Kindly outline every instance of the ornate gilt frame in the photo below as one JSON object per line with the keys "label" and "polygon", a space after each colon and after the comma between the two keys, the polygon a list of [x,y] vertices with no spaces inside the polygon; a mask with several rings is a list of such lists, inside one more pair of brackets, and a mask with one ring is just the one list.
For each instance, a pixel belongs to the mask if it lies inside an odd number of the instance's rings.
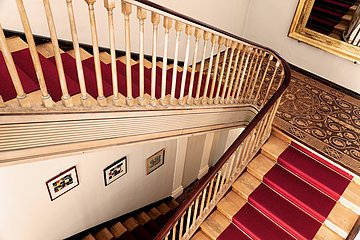
{"label": "ornate gilt frame", "polygon": [[356,62],[360,62],[360,48],[356,46],[350,44],[343,41],[338,40],[317,32],[310,29],[306,28],[306,24],[310,15],[315,0],[299,0],[299,2],[290,28],[288,36],[297,40],[326,51],[336,55],[343,58]]}

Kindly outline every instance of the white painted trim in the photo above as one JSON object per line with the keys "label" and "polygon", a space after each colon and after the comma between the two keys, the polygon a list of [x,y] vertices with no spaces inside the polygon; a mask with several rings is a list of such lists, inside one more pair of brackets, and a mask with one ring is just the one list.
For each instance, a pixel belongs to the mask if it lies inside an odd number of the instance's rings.
{"label": "white painted trim", "polygon": [[171,194],[172,197],[175,198],[179,197],[183,192],[184,189],[182,185],[180,186],[176,189],[173,190]]}
{"label": "white painted trim", "polygon": [[198,177],[197,177],[199,180],[203,177],[208,173],[209,167],[208,165],[204,166],[203,168],[199,170]]}
{"label": "white painted trim", "polygon": [[215,134],[214,132],[209,132],[211,133],[206,134],[203,151],[200,167],[200,169],[198,175],[198,179],[200,179],[208,172],[209,168],[209,164],[210,156],[212,148],[214,138]]}
{"label": "white painted trim", "polygon": [[336,233],[341,237],[345,239],[348,235],[348,233],[347,233],[343,230],[337,226],[333,223],[326,219],[324,223],[327,227]]}
{"label": "white painted trim", "polygon": [[188,140],[188,136],[182,136],[177,139],[177,146],[175,163],[175,167],[173,177],[173,186],[172,195],[173,197],[178,194],[181,194],[183,190],[182,182],[183,180],[183,175],[185,164],[187,148]]}

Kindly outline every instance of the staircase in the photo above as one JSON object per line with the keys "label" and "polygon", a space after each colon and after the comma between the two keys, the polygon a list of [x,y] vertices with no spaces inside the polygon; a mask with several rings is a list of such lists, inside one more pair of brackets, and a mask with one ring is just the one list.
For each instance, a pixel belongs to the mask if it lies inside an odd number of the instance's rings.
{"label": "staircase", "polygon": [[345,239],[348,235],[359,218],[360,210],[360,185],[353,181],[353,176],[328,162],[319,156],[292,142],[286,137],[276,131],[263,146],[260,153],[253,159],[247,167],[247,171],[242,174],[234,183],[231,189],[217,205],[215,210],[201,225],[201,230],[191,239],[319,239],[326,240]]}
{"label": "staircase", "polygon": [[345,31],[350,22],[359,3],[357,0],[316,0],[308,20],[306,27],[315,31],[319,32],[337,39],[341,40],[343,32]]}

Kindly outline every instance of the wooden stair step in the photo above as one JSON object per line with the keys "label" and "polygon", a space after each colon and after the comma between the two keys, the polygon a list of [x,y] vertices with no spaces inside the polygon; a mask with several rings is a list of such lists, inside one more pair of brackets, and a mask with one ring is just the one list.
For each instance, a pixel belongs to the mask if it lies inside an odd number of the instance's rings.
{"label": "wooden stair step", "polygon": [[342,195],[339,200],[339,202],[343,204],[345,206],[350,209],[358,215],[360,215],[360,185],[354,182],[351,182]]}
{"label": "wooden stair step", "polygon": [[[126,64],[126,56],[120,56],[122,57],[119,57],[116,59],[123,63]],[[136,61],[132,59],[130,59],[130,63],[132,63],[130,65],[132,66],[137,64],[137,61]]]}
{"label": "wooden stair step", "polygon": [[344,239],[337,234],[324,225],[322,225],[313,239],[316,240],[341,240]]}
{"label": "wooden stair step", "polygon": [[139,226],[139,224],[136,220],[135,218],[131,217],[129,218],[124,222],[123,223],[123,224],[127,230],[131,232],[133,230],[137,227]]}
{"label": "wooden stair step", "polygon": [[111,55],[107,52],[100,52],[99,55],[100,60],[106,64],[111,64]]}
{"label": "wooden stair step", "polygon": [[154,220],[155,220],[162,215],[161,214],[156,208],[152,208],[147,212],[148,216],[149,216]]}
{"label": "wooden stair step", "polygon": [[216,240],[219,235],[230,225],[231,221],[223,215],[223,214],[216,210],[201,224],[201,230],[211,239]]}
{"label": "wooden stair step", "polygon": [[243,199],[247,200],[249,196],[261,183],[261,182],[248,172],[245,172],[236,180],[232,186],[233,191],[240,195]]}
{"label": "wooden stair step", "polygon": [[115,240],[114,236],[111,233],[107,228],[104,228],[98,232],[95,235],[94,233],[94,238],[97,240]]}
{"label": "wooden stair step", "polygon": [[263,154],[259,154],[253,159],[247,167],[247,171],[261,181],[262,181],[264,176],[276,163],[268,158],[264,155]]}
{"label": "wooden stair step", "polygon": [[112,235],[116,238],[118,238],[126,232],[127,232],[127,230],[124,225],[123,225],[119,222],[118,222],[112,226],[109,230]]}
{"label": "wooden stair step", "polygon": [[[93,57],[91,54],[82,48],[80,48],[80,57],[82,61],[86,60]],[[76,58],[75,55],[75,54],[74,50],[70,50],[66,52],[74,58]]]}
{"label": "wooden stair step", "polygon": [[161,229],[158,224],[148,216],[145,212],[142,212],[135,217],[138,222],[153,236],[156,236],[157,234]]}
{"label": "wooden stair step", "polygon": [[162,215],[167,215],[169,212],[170,214],[171,208],[169,207],[164,203],[161,203],[163,204],[160,204],[157,208]]}
{"label": "wooden stair step", "polygon": [[[50,58],[55,56],[54,50],[51,42],[49,43],[47,43],[39,45],[36,46],[37,51],[41,54],[46,58]],[[64,53],[65,52],[60,49],[60,53]]]}
{"label": "wooden stair step", "polygon": [[152,219],[144,212],[142,212],[135,217],[136,221],[142,225],[144,225],[149,221]]}
{"label": "wooden stair step", "polygon": [[172,198],[167,204],[172,210],[176,210],[178,208],[179,204],[176,200]]}
{"label": "wooden stair step", "polygon": [[82,237],[82,240],[97,240],[90,234],[86,235],[83,239]]}
{"label": "wooden stair step", "polygon": [[217,205],[217,210],[219,211],[225,216],[229,219],[231,220],[234,215],[246,204],[246,201],[236,193],[234,191],[230,191],[225,195]]}
{"label": "wooden stair step", "polygon": [[28,47],[27,43],[22,40],[21,38],[16,36],[17,37],[15,37],[6,38],[6,40],[8,47],[10,51],[10,52],[14,52],[22,50],[28,48]]}
{"label": "wooden stair step", "polygon": [[269,139],[267,141],[262,147],[261,149],[261,153],[270,159],[274,161],[276,161],[280,154],[287,148],[289,144],[272,135],[271,135]]}
{"label": "wooden stair step", "polygon": [[208,240],[212,239],[208,237],[204,232],[200,230],[201,231],[199,231],[190,239],[195,240]]}
{"label": "wooden stair step", "polygon": [[127,219],[123,224],[126,228],[136,239],[151,240],[153,239],[152,235],[142,226],[137,222],[135,218],[131,217]]}
{"label": "wooden stair step", "polygon": [[358,218],[358,215],[339,203],[336,203],[336,204],[325,221],[324,223],[328,228],[337,233],[337,234],[343,238],[346,238],[351,231],[356,222]]}

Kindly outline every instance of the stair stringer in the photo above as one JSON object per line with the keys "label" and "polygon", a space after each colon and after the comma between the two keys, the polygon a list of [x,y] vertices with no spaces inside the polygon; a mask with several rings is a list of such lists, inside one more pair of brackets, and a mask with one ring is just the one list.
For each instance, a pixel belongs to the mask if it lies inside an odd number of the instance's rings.
{"label": "stair stringer", "polygon": [[123,111],[111,112],[35,114],[10,114],[0,116],[0,165],[8,165],[45,159],[50,155],[68,154],[81,151],[111,146],[171,137],[237,127],[245,127],[259,111],[254,105],[245,104],[240,106],[218,107],[207,107],[188,109]]}

